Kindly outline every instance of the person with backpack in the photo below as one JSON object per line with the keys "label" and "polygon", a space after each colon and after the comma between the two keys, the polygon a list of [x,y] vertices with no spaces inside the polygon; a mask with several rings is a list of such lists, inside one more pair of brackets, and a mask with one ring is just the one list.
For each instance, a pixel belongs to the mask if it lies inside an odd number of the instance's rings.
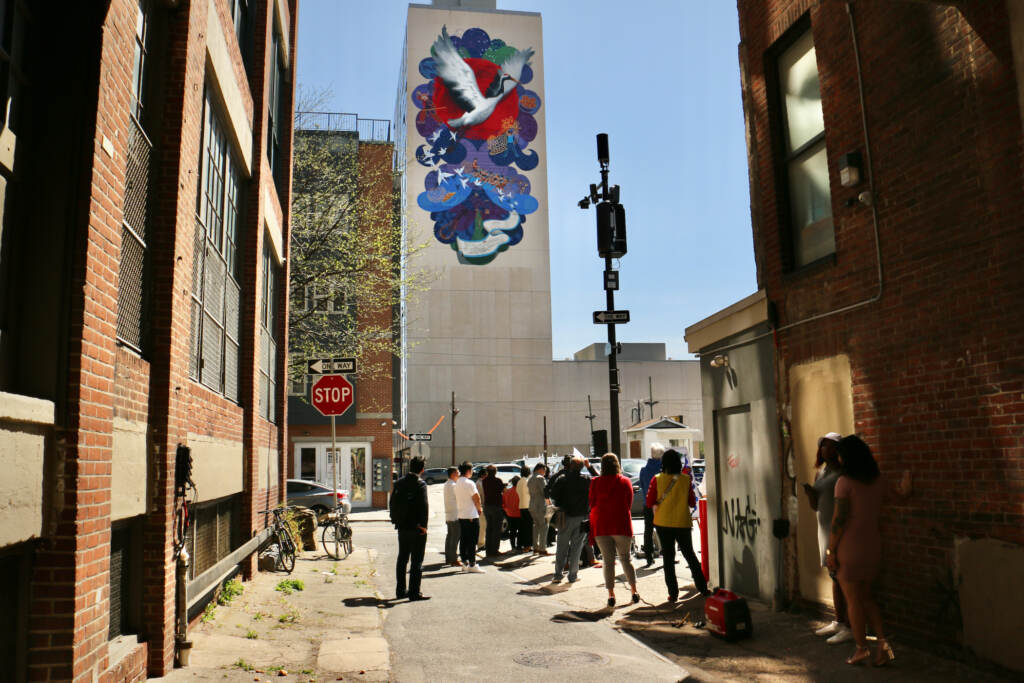
{"label": "person with backpack", "polygon": [[[426,462],[421,456],[411,458],[408,474],[394,485],[389,507],[390,518],[398,533],[398,551],[396,565],[396,598],[408,598],[411,602],[430,599],[420,592],[421,576],[427,536],[427,527],[429,511],[426,484],[420,479]],[[408,564],[408,592],[406,588],[406,576]]]}

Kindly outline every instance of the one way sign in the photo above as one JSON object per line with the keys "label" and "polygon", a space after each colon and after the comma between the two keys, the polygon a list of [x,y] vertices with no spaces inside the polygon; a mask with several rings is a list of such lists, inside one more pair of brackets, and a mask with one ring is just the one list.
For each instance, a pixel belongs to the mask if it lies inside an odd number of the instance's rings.
{"label": "one way sign", "polygon": [[307,373],[312,375],[329,374],[352,374],[356,373],[356,358],[320,358],[307,360]]}
{"label": "one way sign", "polygon": [[593,324],[605,324],[628,323],[630,320],[630,312],[627,310],[621,310],[617,311],[593,311]]}

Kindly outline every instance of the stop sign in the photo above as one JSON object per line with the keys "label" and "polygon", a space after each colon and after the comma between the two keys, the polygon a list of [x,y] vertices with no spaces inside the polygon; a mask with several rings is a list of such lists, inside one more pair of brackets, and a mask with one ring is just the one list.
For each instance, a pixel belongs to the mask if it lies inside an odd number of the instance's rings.
{"label": "stop sign", "polygon": [[342,375],[324,375],[317,380],[312,387],[311,396],[312,405],[325,416],[336,416],[344,414],[354,404],[354,390],[350,382]]}

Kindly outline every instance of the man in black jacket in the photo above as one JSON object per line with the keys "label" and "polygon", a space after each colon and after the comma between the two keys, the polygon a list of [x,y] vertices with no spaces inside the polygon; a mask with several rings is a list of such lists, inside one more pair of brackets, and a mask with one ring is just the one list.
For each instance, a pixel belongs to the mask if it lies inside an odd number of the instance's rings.
{"label": "man in black jacket", "polygon": [[[428,506],[427,487],[420,477],[424,469],[425,460],[418,456],[411,459],[409,467],[409,473],[395,484],[390,501],[390,517],[397,530],[398,536],[398,551],[396,567],[396,598],[408,597],[410,601],[430,599],[420,592],[421,577],[427,534]],[[406,569],[411,559],[408,582],[408,593],[406,589]]]}
{"label": "man in black jacket", "polygon": [[554,573],[552,583],[560,583],[567,563],[569,583],[577,581],[581,551],[588,534],[583,525],[589,514],[589,492],[590,480],[589,473],[584,470],[586,460],[581,456],[572,458],[568,465],[562,468],[564,473],[551,484],[551,497],[555,505],[565,514],[564,523],[558,532],[557,539]]}

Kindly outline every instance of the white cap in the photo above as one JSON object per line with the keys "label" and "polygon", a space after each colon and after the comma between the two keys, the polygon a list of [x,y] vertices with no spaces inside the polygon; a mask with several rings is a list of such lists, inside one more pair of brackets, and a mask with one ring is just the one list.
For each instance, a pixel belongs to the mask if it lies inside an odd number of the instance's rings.
{"label": "white cap", "polygon": [[818,445],[820,447],[823,441],[827,439],[837,443],[842,439],[842,435],[836,432],[830,432],[819,438]]}

